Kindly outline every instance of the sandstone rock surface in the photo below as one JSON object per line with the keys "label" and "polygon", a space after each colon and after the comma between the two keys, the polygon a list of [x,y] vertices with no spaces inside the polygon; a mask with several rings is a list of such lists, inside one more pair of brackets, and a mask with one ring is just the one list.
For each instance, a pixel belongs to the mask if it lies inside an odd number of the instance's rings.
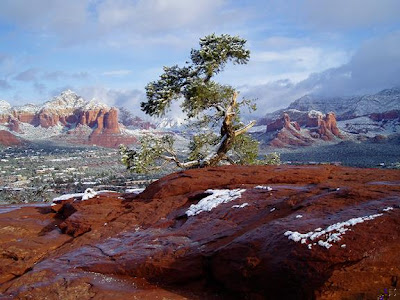
{"label": "sandstone rock surface", "polygon": [[[44,299],[104,299],[376,299],[381,290],[399,288],[397,281],[400,275],[400,175],[398,170],[359,169],[330,166],[227,166],[174,173],[152,184],[141,194],[102,193],[88,200],[71,199],[51,209],[49,205],[1,206],[0,211],[0,292],[4,299]],[[187,213],[211,198],[225,202],[212,208],[203,205],[204,211],[195,214]]]}
{"label": "sandstone rock surface", "polygon": [[19,146],[27,143],[26,142],[26,141],[13,135],[13,134],[5,130],[0,130],[0,145],[5,146]]}

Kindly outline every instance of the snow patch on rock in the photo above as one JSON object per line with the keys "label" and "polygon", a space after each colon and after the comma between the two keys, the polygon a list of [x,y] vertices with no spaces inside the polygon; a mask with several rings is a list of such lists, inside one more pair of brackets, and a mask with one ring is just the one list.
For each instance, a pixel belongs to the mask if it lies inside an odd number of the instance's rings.
{"label": "snow patch on rock", "polygon": [[194,216],[199,214],[205,211],[210,211],[215,208],[221,204],[230,202],[241,197],[241,194],[247,190],[243,189],[235,189],[231,190],[227,189],[209,189],[204,192],[211,195],[206,197],[201,200],[196,204],[192,204],[186,212],[187,217]]}
{"label": "snow patch on rock", "polygon": [[140,194],[141,193],[146,189],[144,188],[129,188],[131,189],[126,189],[125,192],[126,193]]}
{"label": "snow patch on rock", "polygon": [[260,186],[256,186],[255,189],[261,189],[269,191],[272,191],[272,188],[268,186],[264,186],[258,185]]}
{"label": "snow patch on rock", "polygon": [[83,193],[79,193],[65,194],[55,198],[53,200],[52,206],[53,206],[60,203],[60,202],[68,200],[77,198],[78,199],[80,198],[82,201],[91,199],[98,195],[105,193],[115,193],[115,191],[106,190],[96,191],[95,191],[91,188],[87,188]]}
{"label": "snow patch on rock", "polygon": [[244,203],[240,205],[233,205],[232,208],[243,208],[249,205],[248,203]]}
{"label": "snow patch on rock", "polygon": [[[322,231],[321,227],[307,233],[302,233],[295,231],[287,231],[283,234],[290,240],[297,242],[301,242],[301,244],[307,244],[308,249],[311,249],[313,245],[317,244],[322,247],[329,249],[335,243],[339,242],[347,231],[352,230],[348,227],[371,220],[384,215],[381,213],[355,218],[350,219],[346,221],[337,223],[329,226]],[[390,207],[383,209],[384,213],[394,208]]]}

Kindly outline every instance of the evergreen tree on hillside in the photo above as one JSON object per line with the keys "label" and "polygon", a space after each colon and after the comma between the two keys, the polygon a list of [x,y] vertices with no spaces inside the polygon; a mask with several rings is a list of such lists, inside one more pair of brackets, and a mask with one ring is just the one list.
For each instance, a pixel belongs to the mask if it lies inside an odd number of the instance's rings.
{"label": "evergreen tree on hillside", "polygon": [[223,70],[227,63],[240,64],[247,64],[251,52],[245,48],[246,40],[236,36],[212,34],[200,39],[200,49],[191,49],[190,61],[184,66],[164,67],[164,72],[157,81],[150,82],[146,87],[147,101],[141,103],[142,111],[151,116],[164,116],[171,106],[172,101],[182,100],[181,108],[196,129],[198,133],[194,135],[189,145],[190,151],[187,159],[182,159],[174,149],[174,140],[172,136],[168,135],[158,138],[148,136],[141,139],[140,148],[133,150],[121,145],[122,161],[133,172],[142,173],[159,169],[167,163],[172,163],[181,168],[188,168],[214,166],[225,162],[233,164],[251,164],[257,162],[258,148],[258,143],[245,133],[255,124],[255,120],[245,125],[240,120],[240,109],[246,107],[254,111],[256,106],[246,99],[238,100],[238,93],[232,86],[218,83],[212,79]]}

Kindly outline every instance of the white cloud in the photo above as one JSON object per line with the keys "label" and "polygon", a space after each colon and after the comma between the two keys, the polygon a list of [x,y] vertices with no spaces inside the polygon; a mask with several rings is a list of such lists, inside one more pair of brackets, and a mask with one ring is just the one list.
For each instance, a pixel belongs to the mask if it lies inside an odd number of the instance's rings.
{"label": "white cloud", "polygon": [[400,68],[400,52],[397,50],[400,49],[400,31],[389,34],[384,37],[372,39],[364,43],[348,63],[338,68],[333,68],[312,76],[302,83],[304,85],[311,85],[318,86],[317,92],[321,94],[349,95],[375,92],[381,89],[400,86],[400,80],[399,76]]}
{"label": "white cloud", "polygon": [[87,6],[91,0],[35,0],[34,3],[28,3],[24,0],[5,0],[0,2],[0,18],[21,27],[26,30],[36,32],[61,34],[63,38],[71,39],[80,35],[82,32],[81,28],[88,26],[87,21]]}
{"label": "white cloud", "polygon": [[156,33],[167,32],[172,29],[193,28],[193,26],[208,26],[210,21],[213,22],[217,10],[221,8],[225,1],[219,0],[205,0],[201,1],[193,0],[141,0],[137,1],[119,0],[104,0],[97,8],[99,25],[105,30],[108,30],[117,27],[128,29],[135,31]]}
{"label": "white cloud", "polygon": [[121,106],[126,108],[133,112],[133,114],[141,117],[145,117],[145,114],[141,111],[140,106],[140,102],[145,101],[145,96],[144,92],[139,90],[133,89],[129,90],[119,89],[110,89],[103,86],[86,86],[77,89],[77,93],[84,97],[86,99],[95,99],[100,102],[104,103],[110,106],[121,107]]}
{"label": "white cloud", "polygon": [[294,48],[281,51],[271,51],[257,52],[252,55],[252,61],[255,63],[274,63],[287,64],[281,69],[286,69],[289,67],[294,70],[311,71],[318,71],[340,65],[341,64],[348,60],[348,54],[343,51],[330,51],[329,49],[325,49],[313,47],[300,47],[298,48]]}
{"label": "white cloud", "polygon": [[315,29],[339,29],[367,27],[375,27],[399,22],[400,1],[396,0],[337,0],[333,1],[329,0],[306,0],[302,8],[304,11],[305,21],[313,24]]}
{"label": "white cloud", "polygon": [[30,68],[26,70],[22,72],[21,72],[14,77],[14,80],[23,81],[35,81],[37,77],[38,73],[38,70],[34,68]]}
{"label": "white cloud", "polygon": [[312,93],[331,96],[346,96],[360,94],[374,93],[386,88],[396,87],[400,87],[400,51],[400,31],[389,34],[384,37],[370,40],[364,43],[354,54],[349,62],[336,67],[313,73],[303,80],[296,82],[288,78],[280,80],[272,80],[263,84],[246,85],[242,87],[243,91],[243,95],[249,98],[258,98],[259,115],[267,112],[271,112],[277,109],[287,107],[291,102],[308,93]]}
{"label": "white cloud", "polygon": [[289,80],[294,83],[304,80],[312,73],[320,72],[329,68],[340,66],[348,62],[350,58],[350,54],[344,51],[327,49],[319,47],[313,47],[301,46],[299,47],[289,48],[273,51],[253,51],[250,56],[250,60],[248,64],[243,66],[236,65],[227,67],[225,72],[218,76],[223,82],[237,86],[241,86],[250,84],[257,85],[268,84],[272,82],[284,80]]}
{"label": "white cloud", "polygon": [[247,99],[254,99],[257,106],[257,110],[252,114],[255,116],[260,117],[264,116],[266,112],[272,112],[278,109],[284,108],[288,106],[291,102],[310,92],[309,89],[298,86],[294,83],[288,79],[284,80],[272,81],[268,83],[259,85],[243,86],[241,95]]}
{"label": "white cloud", "polygon": [[289,48],[293,48],[304,47],[305,44],[309,44],[312,42],[307,38],[299,38],[287,36],[271,36],[259,42],[263,48],[273,50],[281,49],[285,50]]}

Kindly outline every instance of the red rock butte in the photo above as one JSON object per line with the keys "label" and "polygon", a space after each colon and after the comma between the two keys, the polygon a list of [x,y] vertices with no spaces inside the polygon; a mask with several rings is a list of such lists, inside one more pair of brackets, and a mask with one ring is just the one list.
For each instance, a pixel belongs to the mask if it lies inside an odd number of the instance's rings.
{"label": "red rock butte", "polygon": [[[118,111],[116,108],[92,101],[88,102],[71,91],[63,91],[60,96],[58,96],[40,106],[30,105],[30,104],[20,107],[14,107],[8,106],[0,110],[0,124],[5,124],[10,131],[20,134],[24,137],[23,123],[36,127],[49,128],[59,125],[64,126],[66,134],[62,134],[57,138],[61,141],[67,141],[68,143],[96,145],[100,146],[116,148],[122,143],[127,144],[136,143],[136,138],[132,136],[122,134],[120,125],[118,121]],[[91,133],[87,134],[88,130]]]}
{"label": "red rock butte", "polygon": [[[400,272],[400,172],[396,170],[360,169],[331,166],[226,166],[184,171],[172,174],[153,183],[141,194],[100,193],[88,200],[82,201],[77,197],[55,204],[6,205],[0,207],[0,289],[3,299],[239,299],[375,299],[384,290],[397,289]],[[222,195],[213,199],[223,200],[220,205],[202,206],[204,211],[189,213],[216,192]]]}
{"label": "red rock butte", "polygon": [[270,122],[267,124],[266,133],[275,133],[274,137],[269,141],[269,145],[276,147],[301,146],[309,146],[318,141],[318,140],[327,141],[331,141],[337,139],[343,139],[343,136],[338,128],[335,113],[331,112],[324,115],[322,113],[315,111],[311,111],[307,113],[303,112],[297,112],[296,121],[292,121],[288,113],[283,113],[282,117]]}

